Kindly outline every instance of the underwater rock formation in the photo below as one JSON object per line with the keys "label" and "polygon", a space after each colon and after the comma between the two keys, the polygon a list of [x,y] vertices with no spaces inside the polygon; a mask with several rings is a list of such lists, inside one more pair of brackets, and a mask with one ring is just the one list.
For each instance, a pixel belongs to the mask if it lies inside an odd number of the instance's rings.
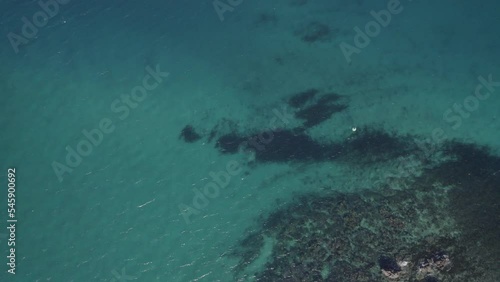
{"label": "underwater rock formation", "polygon": [[191,125],[186,125],[182,130],[180,136],[184,141],[188,143],[192,143],[198,141],[200,138],[201,140],[201,135],[199,135]]}
{"label": "underwater rock formation", "polygon": [[[293,201],[271,213],[255,227],[247,238],[252,238],[252,244],[238,244],[233,255],[241,259],[235,270],[235,278],[242,279],[253,275],[257,281],[438,281],[490,281],[499,274],[495,266],[498,250],[496,241],[487,242],[483,239],[499,236],[498,205],[492,204],[499,199],[500,178],[494,172],[500,170],[500,158],[493,155],[483,148],[453,141],[445,144],[442,149],[443,157],[441,163],[423,169],[424,173],[415,177],[407,189],[395,190],[386,185],[354,193],[311,194],[299,196]],[[258,272],[247,273],[246,268],[259,254],[264,238],[272,238],[272,253]],[[470,196],[483,193],[494,199],[486,202],[484,209],[468,207],[473,205],[466,199],[483,200],[482,196]],[[472,230],[462,223],[477,224],[480,230]],[[480,184],[474,191],[468,187],[471,183]],[[484,232],[486,236],[479,236],[478,232]],[[482,167],[470,167],[480,163]],[[455,163],[464,161],[469,164]],[[477,244],[479,237],[481,245]]]}
{"label": "underwater rock formation", "polygon": [[379,266],[384,274],[385,275],[390,278],[397,278],[402,269],[394,258],[387,256],[384,255],[380,256],[378,261],[379,265]]}

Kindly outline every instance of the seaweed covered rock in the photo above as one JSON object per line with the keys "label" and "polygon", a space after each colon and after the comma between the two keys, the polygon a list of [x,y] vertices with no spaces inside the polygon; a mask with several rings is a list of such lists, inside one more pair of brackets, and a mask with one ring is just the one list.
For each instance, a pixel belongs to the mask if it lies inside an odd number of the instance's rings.
{"label": "seaweed covered rock", "polygon": [[380,256],[378,262],[383,274],[387,277],[394,279],[399,277],[399,273],[400,273],[402,269],[394,258],[385,255],[381,255],[383,256]]}
{"label": "seaweed covered rock", "polygon": [[428,279],[428,277],[433,277],[439,275],[443,272],[449,271],[452,265],[449,255],[443,251],[439,251],[431,254],[424,258],[418,260],[418,264],[417,279]]}

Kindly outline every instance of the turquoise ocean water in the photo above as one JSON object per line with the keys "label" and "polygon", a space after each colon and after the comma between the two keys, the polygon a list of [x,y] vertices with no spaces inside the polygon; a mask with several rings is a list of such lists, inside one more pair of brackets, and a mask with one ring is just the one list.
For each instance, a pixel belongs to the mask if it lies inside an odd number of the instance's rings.
{"label": "turquoise ocean water", "polygon": [[[335,153],[317,162],[304,139],[279,145],[280,139],[270,140],[274,152],[229,154],[221,137],[231,133],[245,136],[263,130],[289,129],[319,142],[341,142],[374,126],[398,135],[410,135],[417,139],[433,138],[437,127],[445,138],[489,147],[492,155],[499,156],[500,141],[500,4],[496,1],[363,1],[289,0],[267,1],[113,1],[0,1],[0,58],[1,127],[0,144],[0,247],[2,271],[0,281],[238,281],[255,281],[255,274],[272,257],[272,242],[259,249],[263,252],[246,265],[233,253],[242,239],[258,229],[263,218],[306,194],[324,195],[325,191],[345,192],[377,188],[373,179],[384,172],[332,160]],[[289,98],[308,89],[317,89],[319,95],[335,92],[341,96],[345,108],[309,124],[293,113]],[[7,173],[8,168],[16,168],[16,275],[8,274]],[[382,24],[368,25],[381,10],[389,11]],[[308,161],[278,160],[282,155],[305,156]],[[479,84],[488,97],[472,98]],[[272,278],[260,281],[303,281],[291,275],[288,280]],[[321,107],[303,115],[323,114]],[[371,34],[359,37],[356,27]],[[187,143],[182,132],[197,140]],[[458,281],[440,274],[441,281]],[[250,268],[239,273],[242,264]],[[369,281],[353,277],[351,281]],[[279,151],[286,146],[295,149]]]}

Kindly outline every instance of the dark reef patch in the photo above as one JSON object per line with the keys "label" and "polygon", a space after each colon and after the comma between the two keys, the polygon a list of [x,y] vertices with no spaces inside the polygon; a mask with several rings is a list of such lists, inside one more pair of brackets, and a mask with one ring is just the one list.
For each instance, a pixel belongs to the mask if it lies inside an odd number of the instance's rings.
{"label": "dark reef patch", "polygon": [[[298,161],[302,162],[313,161],[322,161],[332,159],[334,156],[331,145],[324,145],[317,142],[310,138],[309,136],[302,133],[296,133],[292,131],[281,131],[277,132],[274,132],[272,141],[267,144],[263,142],[258,146],[253,147],[255,149],[255,156],[257,161],[266,162],[281,162]],[[253,140],[257,140],[256,135],[250,139]]]}
{"label": "dark reef patch", "polygon": [[288,130],[265,131],[246,135],[239,135],[234,132],[221,136],[216,143],[216,147],[221,153],[228,154],[233,154],[238,152],[240,148],[248,152],[250,151],[254,152],[256,162],[271,162],[282,163],[286,162],[337,161],[358,165],[369,165],[377,162],[390,161],[390,160],[411,153],[415,148],[409,136],[399,136],[394,133],[389,133],[380,129],[372,128],[361,128],[357,133],[340,142],[322,143],[313,139],[305,133],[302,129]]}
{"label": "dark reef patch", "polygon": [[306,134],[305,130],[315,126],[330,118],[333,114],[347,109],[347,105],[340,101],[343,96],[333,93],[329,93],[321,95],[317,89],[312,88],[293,95],[287,102],[294,110],[294,117],[303,121],[303,125],[298,127],[286,130],[276,128],[259,131],[237,133],[238,126],[233,122],[224,119],[215,127],[211,131],[208,138],[209,143],[221,132],[227,132],[218,138],[215,145],[222,153],[228,153],[233,154],[238,152],[240,148],[255,150],[258,161],[271,161],[280,162],[293,161],[328,160],[338,154],[340,145],[330,144],[321,144],[315,141]]}
{"label": "dark reef patch", "polygon": [[235,133],[231,133],[223,136],[218,139],[216,146],[222,153],[237,153],[240,147],[245,150],[254,152],[256,161],[263,162],[278,162],[276,163],[295,161],[299,162],[318,161],[323,161],[333,159],[335,155],[335,150],[331,150],[336,146],[322,144],[315,141],[307,135],[303,133],[289,130],[269,131],[262,132],[248,136],[239,136]]}
{"label": "dark reef patch", "polygon": [[500,198],[500,157],[493,155],[488,148],[472,144],[450,141],[444,145],[444,154],[452,159],[443,162],[436,167],[428,170],[417,180],[424,185],[430,185],[434,183],[441,183],[454,187],[449,192],[450,203],[448,207],[450,214],[454,215],[456,221],[463,229],[463,237],[475,242],[483,246],[489,246],[487,250],[477,247],[473,249],[478,253],[482,251],[488,253],[494,253],[496,258],[500,257],[500,242],[498,238],[500,234],[500,206],[498,202]]}
{"label": "dark reef patch", "polygon": [[314,98],[314,97],[319,91],[316,89],[308,89],[308,90],[300,92],[294,95],[288,100],[288,104],[292,107],[297,108],[301,107]]}
{"label": "dark reef patch", "polygon": [[184,141],[188,143],[192,143],[198,141],[200,138],[201,140],[201,135],[199,135],[191,125],[186,125],[182,130],[180,136]]}
{"label": "dark reef patch", "polygon": [[340,98],[341,100],[341,95],[334,93],[326,93],[328,94],[324,94],[318,101],[318,104],[328,104],[333,102],[337,102]]}
{"label": "dark reef patch", "polygon": [[219,138],[216,143],[216,148],[218,148],[221,153],[226,153],[233,154],[238,152],[240,146],[245,140],[245,138],[241,137],[234,133],[224,135]]}
{"label": "dark reef patch", "polygon": [[401,267],[400,267],[395,259],[389,256],[383,255],[381,257],[380,255],[378,262],[381,269],[389,272],[396,273],[401,271]]}
{"label": "dark reef patch", "polygon": [[342,160],[354,163],[361,164],[387,161],[410,153],[417,149],[415,145],[414,145],[410,136],[400,136],[395,133],[386,132],[381,129],[364,127],[357,130],[352,136],[348,138],[341,144],[343,153],[342,156]]}
{"label": "dark reef patch", "polygon": [[295,116],[300,119],[304,120],[304,127],[309,128],[313,127],[327,120],[335,113],[340,112],[346,109],[347,107],[346,105],[342,105],[322,103],[317,103],[297,112],[296,112]]}
{"label": "dark reef patch", "polygon": [[298,110],[294,113],[296,118],[304,121],[302,129],[309,129],[329,119],[334,114],[345,110],[348,106],[341,101],[342,96],[334,93],[330,93],[319,95],[319,90],[313,88],[298,93],[294,95],[288,100],[288,104]]}
{"label": "dark reef patch", "polygon": [[[469,176],[468,178],[473,181],[478,178],[485,178],[491,177],[493,173],[500,171],[500,158],[496,156],[492,155],[491,151],[486,147],[468,143],[463,143],[455,141],[449,141],[444,148],[444,153],[455,158],[455,160],[446,163],[442,166],[454,166],[457,175],[465,174]],[[462,177],[461,181],[469,181],[463,177]]]}

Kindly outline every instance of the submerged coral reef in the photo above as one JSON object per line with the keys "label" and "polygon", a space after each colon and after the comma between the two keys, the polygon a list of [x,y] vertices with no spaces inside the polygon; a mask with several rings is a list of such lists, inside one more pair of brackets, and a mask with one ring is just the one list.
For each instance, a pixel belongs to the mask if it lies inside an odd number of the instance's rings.
{"label": "submerged coral reef", "polygon": [[[457,142],[449,142],[442,147],[443,161],[423,169],[423,174],[403,180],[409,182],[406,189],[393,189],[389,183],[373,189],[366,189],[353,193],[341,193],[300,195],[291,203],[273,212],[260,222],[235,249],[234,255],[241,260],[235,270],[235,276],[243,281],[252,278],[256,281],[493,281],[499,274],[495,265],[500,251],[498,240],[494,240],[500,233],[498,200],[500,195],[500,158],[490,154],[487,149]],[[272,254],[265,258],[266,263],[257,267],[258,271],[249,272],[249,266],[254,264],[257,258],[262,261],[261,249],[266,240],[272,243]]]}

